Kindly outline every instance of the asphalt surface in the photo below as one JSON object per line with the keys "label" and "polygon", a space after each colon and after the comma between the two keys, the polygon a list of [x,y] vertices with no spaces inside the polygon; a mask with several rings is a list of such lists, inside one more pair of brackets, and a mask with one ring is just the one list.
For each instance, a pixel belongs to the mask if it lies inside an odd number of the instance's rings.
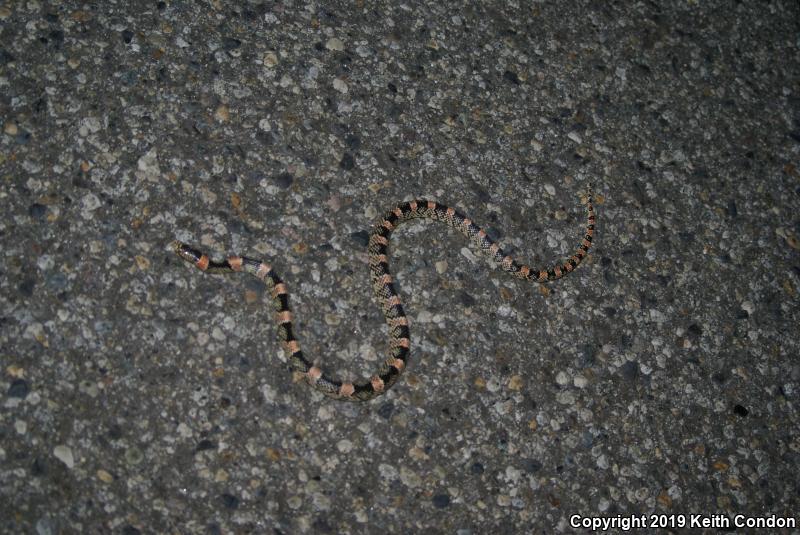
{"label": "asphalt surface", "polygon": [[[760,522],[797,534],[799,493],[800,279],[800,8],[796,2],[394,2],[135,2],[53,3],[33,0],[0,6],[0,362],[0,530],[4,533],[547,533],[605,530],[743,532],[736,524]],[[579,243],[586,214],[581,202],[591,182],[597,194],[597,233],[591,257],[574,272],[550,285],[525,284],[492,267],[459,233],[433,221],[403,225],[391,239],[391,266],[411,320],[412,360],[397,385],[372,403],[350,404],[328,399],[293,380],[272,324],[270,298],[256,278],[202,275],[168,251],[172,239],[183,239],[219,256],[238,253],[270,261],[291,289],[298,335],[309,357],[341,378],[369,376],[384,357],[386,330],[370,289],[365,238],[372,224],[399,201],[425,196],[463,210],[509,250],[539,268],[569,255]]]}

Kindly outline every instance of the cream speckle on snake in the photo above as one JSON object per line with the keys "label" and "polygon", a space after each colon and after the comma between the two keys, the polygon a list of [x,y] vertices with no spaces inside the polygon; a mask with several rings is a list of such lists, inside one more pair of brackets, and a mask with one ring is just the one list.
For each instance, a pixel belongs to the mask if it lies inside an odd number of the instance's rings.
{"label": "cream speckle on snake", "polygon": [[406,365],[410,350],[410,336],[409,323],[389,269],[388,258],[388,247],[390,235],[402,223],[411,219],[426,218],[443,222],[460,231],[503,270],[518,278],[540,283],[553,281],[573,271],[587,255],[592,244],[595,227],[595,218],[591,188],[587,200],[588,219],[583,239],[575,252],[562,262],[546,268],[537,269],[521,263],[504,253],[501,247],[491,239],[483,229],[457,210],[434,201],[419,199],[401,203],[387,213],[372,229],[368,245],[369,265],[374,293],[384,315],[389,331],[389,347],[388,356],[378,371],[369,378],[351,382],[337,380],[326,375],[316,363],[308,360],[301,350],[293,326],[287,286],[268,263],[241,256],[233,256],[221,261],[214,261],[207,255],[181,242],[172,242],[172,247],[178,256],[205,272],[224,274],[238,272],[250,273],[264,282],[270,291],[275,311],[278,335],[293,371],[318,391],[337,399],[355,401],[367,401],[384,393],[395,383]]}

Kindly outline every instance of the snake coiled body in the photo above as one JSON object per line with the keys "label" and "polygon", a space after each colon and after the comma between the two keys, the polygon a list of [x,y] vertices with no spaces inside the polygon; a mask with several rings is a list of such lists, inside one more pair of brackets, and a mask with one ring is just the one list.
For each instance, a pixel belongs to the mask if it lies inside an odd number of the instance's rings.
{"label": "snake coiled body", "polygon": [[372,286],[388,326],[389,334],[389,347],[388,356],[378,371],[367,380],[341,381],[330,377],[304,355],[294,331],[287,287],[270,265],[264,262],[241,256],[232,256],[219,262],[211,260],[209,256],[181,242],[174,241],[171,246],[179,256],[204,272],[215,273],[247,272],[264,281],[270,291],[275,311],[278,335],[294,373],[303,378],[314,388],[328,396],[343,400],[368,401],[387,391],[397,380],[408,361],[410,346],[409,322],[394,284],[388,261],[388,245],[391,234],[403,222],[418,218],[425,218],[444,222],[461,232],[502,269],[516,277],[539,283],[553,281],[573,271],[587,255],[592,243],[595,225],[591,192],[587,199],[588,220],[583,238],[575,253],[561,263],[542,269],[535,269],[506,255],[500,246],[491,239],[483,229],[457,210],[433,201],[421,199],[401,203],[384,215],[371,231],[368,248]]}

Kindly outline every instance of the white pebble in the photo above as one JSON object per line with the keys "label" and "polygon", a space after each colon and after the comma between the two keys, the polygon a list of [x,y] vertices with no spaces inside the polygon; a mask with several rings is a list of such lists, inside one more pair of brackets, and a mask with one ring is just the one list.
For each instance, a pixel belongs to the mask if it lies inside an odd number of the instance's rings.
{"label": "white pebble", "polygon": [[596,463],[597,467],[604,470],[608,468],[609,467],[608,460],[605,454],[602,454],[597,458]]}
{"label": "white pebble", "polygon": [[137,169],[148,175],[153,175],[160,174],[160,169],[158,161],[158,154],[156,149],[154,147],[137,160]]}
{"label": "white pebble", "polygon": [[[81,207],[84,212],[92,212],[101,206],[101,201],[94,193],[90,192],[82,197],[81,202]],[[85,214],[84,217],[90,217]]]}
{"label": "white pebble", "polygon": [[463,247],[460,251],[461,255],[468,259],[471,263],[476,263],[478,260],[477,256],[467,247]]}
{"label": "white pebble", "polygon": [[423,310],[418,313],[415,322],[420,324],[429,323],[432,321],[432,315],[429,311]]}
{"label": "white pebble", "polygon": [[326,421],[331,419],[335,415],[330,405],[321,405],[317,412],[317,417],[321,420]]}
{"label": "white pebble", "polygon": [[381,463],[378,467],[381,478],[387,481],[395,480],[398,476],[396,468],[391,465],[385,463]]}
{"label": "white pebble", "polygon": [[329,50],[340,51],[344,51],[344,43],[339,39],[334,37],[328,40],[325,47]]}
{"label": "white pebble", "polygon": [[501,384],[499,380],[493,377],[486,382],[486,387],[489,392],[494,393],[498,391],[501,387]]}
{"label": "white pebble", "polygon": [[564,405],[571,406],[575,404],[575,397],[571,391],[561,391],[556,395],[556,399],[560,404]]}
{"label": "white pebble", "polygon": [[74,467],[74,459],[73,454],[71,450],[72,449],[65,445],[59,445],[54,448],[53,452],[54,456],[66,465],[70,469]]}
{"label": "white pebble", "polygon": [[512,466],[507,466],[505,472],[506,480],[510,482],[514,483],[518,482],[522,475],[522,471]]}
{"label": "white pebble", "polygon": [[401,467],[400,472],[400,478],[403,484],[408,487],[412,488],[419,487],[422,483],[422,478],[417,474],[410,469],[406,467]]}
{"label": "white pebble", "polygon": [[37,267],[43,271],[48,271],[53,268],[55,263],[51,255],[44,255],[40,256],[37,260]]}
{"label": "white pebble", "polygon": [[347,84],[343,79],[339,78],[335,78],[333,82],[333,87],[338,91],[343,94],[347,94],[349,89]]}
{"label": "white pebble", "polygon": [[218,327],[217,328],[216,326],[212,328],[211,336],[214,340],[219,341],[225,341],[227,337],[224,331]]}

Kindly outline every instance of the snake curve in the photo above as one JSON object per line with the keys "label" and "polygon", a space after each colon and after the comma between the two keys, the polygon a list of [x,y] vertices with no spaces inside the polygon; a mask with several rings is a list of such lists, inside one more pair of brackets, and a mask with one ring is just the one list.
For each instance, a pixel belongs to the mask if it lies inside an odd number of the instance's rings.
{"label": "snake curve", "polygon": [[202,271],[209,273],[222,273],[247,272],[262,280],[270,291],[274,306],[278,335],[293,371],[314,388],[327,396],[347,401],[368,401],[384,393],[397,381],[408,360],[410,347],[409,323],[389,269],[388,260],[388,245],[390,236],[397,226],[406,221],[419,218],[425,218],[444,222],[462,233],[505,271],[518,278],[540,283],[553,281],[573,271],[587,255],[592,243],[595,226],[595,217],[590,186],[587,202],[588,219],[584,236],[577,250],[561,263],[542,269],[535,269],[506,255],[498,244],[491,239],[483,229],[457,210],[434,201],[419,199],[401,203],[389,212],[372,228],[368,248],[372,285],[389,329],[389,355],[377,373],[368,379],[351,382],[332,379],[304,356],[294,332],[287,286],[268,263],[241,256],[231,256],[219,262],[190,246],[178,241],[172,242],[171,246],[176,254]]}

